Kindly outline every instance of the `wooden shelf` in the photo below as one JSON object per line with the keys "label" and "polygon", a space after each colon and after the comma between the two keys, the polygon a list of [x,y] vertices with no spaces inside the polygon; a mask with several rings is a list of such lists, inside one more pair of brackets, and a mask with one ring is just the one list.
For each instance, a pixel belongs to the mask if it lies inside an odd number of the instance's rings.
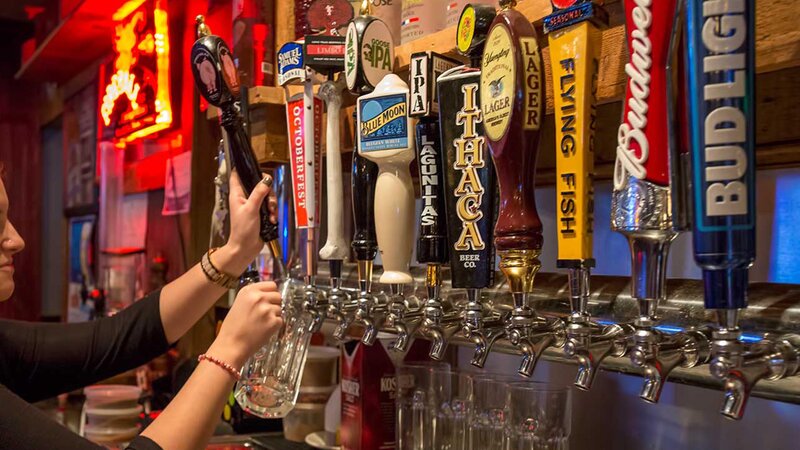
{"label": "wooden shelf", "polygon": [[24,61],[14,78],[41,82],[46,81],[64,83],[82,71],[90,64],[111,52],[114,34],[114,23],[110,17],[124,4],[126,0],[84,0],[70,13],[64,18],[36,49],[30,59]]}

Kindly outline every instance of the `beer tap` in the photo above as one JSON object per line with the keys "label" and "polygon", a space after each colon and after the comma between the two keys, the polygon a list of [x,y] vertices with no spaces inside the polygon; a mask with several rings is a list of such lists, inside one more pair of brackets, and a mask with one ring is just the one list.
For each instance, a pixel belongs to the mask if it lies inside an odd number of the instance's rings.
{"label": "beer tap", "polygon": [[[359,150],[359,127],[356,110],[354,114],[355,131],[354,135],[355,147],[353,152],[352,173],[352,203],[355,232],[351,244],[356,258],[358,271],[359,293],[355,310],[352,315],[345,315],[342,322],[338,324],[334,334],[337,338],[343,338],[353,322],[358,322],[366,327],[361,341],[369,345],[374,344],[378,330],[376,321],[381,313],[377,298],[371,293],[372,281],[373,261],[377,253],[377,243],[375,225],[375,192],[378,175],[378,168],[376,164],[363,156]],[[347,27],[345,49],[345,79],[349,91],[357,96],[372,92],[385,75],[391,73],[394,59],[394,47],[391,32],[386,24],[379,19],[370,15],[369,0],[363,0],[359,16],[352,21]]]}
{"label": "beer tap", "polygon": [[[414,157],[414,130],[412,120],[408,115],[409,91],[408,85],[395,74],[387,74],[372,93],[362,95],[357,101],[358,144],[357,149],[360,155],[377,164],[379,169],[375,190],[374,208],[376,235],[384,269],[379,281],[389,287],[390,293],[387,305],[379,304],[372,312],[372,328],[368,333],[381,327],[381,319],[387,318],[393,326],[401,322],[409,300],[403,295],[403,287],[413,282],[409,268],[413,248],[414,204],[414,191],[409,166]],[[395,349],[403,348],[407,343],[402,335],[399,342],[394,344]]]}
{"label": "beer tap", "polygon": [[[316,244],[316,230],[318,222],[318,209],[317,199],[320,195],[320,180],[321,150],[320,145],[322,101],[314,95],[314,84],[318,79],[317,72],[306,63],[303,45],[296,42],[290,42],[283,45],[278,53],[279,84],[285,87],[287,99],[286,110],[289,136],[291,177],[294,197],[295,227],[298,231],[298,240],[302,248],[300,252],[302,265],[304,270],[303,310],[309,313],[312,319],[310,327],[313,333],[322,327],[327,310],[327,304],[322,294],[315,286],[315,279],[317,271]],[[302,83],[303,93],[292,97],[289,92],[288,85]]]}
{"label": "beer tap", "polygon": [[[631,332],[629,325],[614,324],[603,327],[592,321],[587,311],[590,289],[590,270],[595,265],[592,253],[593,237],[593,200],[594,142],[601,28],[608,26],[608,16],[604,9],[590,0],[581,0],[569,7],[559,8],[559,2],[552,1],[553,13],[544,19],[544,29],[549,41],[552,76],[555,91],[554,104],[556,131],[556,173],[558,261],[558,267],[567,269],[570,302],[572,311],[567,326],[567,341],[564,348],[565,354],[576,359],[579,367],[575,383],[577,387],[586,390],[590,388],[601,361],[608,355],[622,356],[626,350],[625,341]],[[567,21],[567,17],[578,17]]]}
{"label": "beer tap", "polygon": [[713,5],[699,1],[689,0],[686,9],[687,22],[686,49],[688,73],[687,86],[691,101],[689,119],[693,200],[693,236],[695,260],[703,271],[705,307],[716,311],[720,326],[713,332],[710,369],[712,376],[723,382],[724,400],[720,413],[731,419],[741,419],[752,387],[761,379],[778,379],[796,374],[800,368],[800,335],[767,336],[759,342],[748,344],[743,342],[738,322],[740,310],[747,307],[748,271],[755,259],[755,131],[755,5],[751,2],[723,2]]}
{"label": "beer tap", "polygon": [[[228,142],[231,166],[237,173],[248,196],[263,178],[258,162],[253,152],[250,139],[246,132],[241,114],[235,103],[240,91],[237,70],[226,70],[234,67],[232,54],[228,46],[220,37],[213,35],[204,21],[204,16],[198,14],[196,18],[198,39],[193,45],[191,51],[191,69],[197,89],[207,102],[221,109],[221,124]],[[289,279],[284,266],[280,244],[277,224],[271,221],[267,201],[260,206],[260,235],[263,241],[267,243],[273,255],[274,264],[279,268],[281,278]]]}
{"label": "beer tap", "polygon": [[330,289],[327,296],[328,309],[326,316],[341,324],[346,321],[345,315],[352,312],[355,306],[346,292],[341,289],[341,280],[342,266],[349,253],[348,243],[344,235],[342,171],[340,145],[340,112],[342,105],[342,92],[346,86],[342,75],[336,80],[336,75],[344,70],[344,55],[345,37],[316,35],[306,36],[304,44],[305,64],[322,73],[327,73],[327,80],[319,87],[319,95],[325,102],[327,111],[326,126],[327,234],[326,244],[319,251],[320,258],[329,261]]}
{"label": "beer tap", "polygon": [[[466,338],[475,343],[475,352],[471,363],[482,368],[495,341],[505,335],[505,317],[485,307],[481,300],[481,289],[493,286],[494,268],[493,234],[496,190],[495,172],[484,132],[484,118],[480,108],[480,60],[487,34],[496,14],[494,7],[480,4],[468,4],[461,13],[456,35],[457,47],[460,54],[469,57],[471,64],[451,69],[438,77],[440,131],[442,144],[441,165],[444,176],[444,197],[447,214],[447,243],[450,260],[452,289],[466,289],[468,300],[461,315],[451,322],[450,315],[443,322],[441,336],[428,336],[443,349],[446,341],[459,325]],[[428,327],[436,332],[440,329]]]}
{"label": "beer tap", "polygon": [[674,76],[672,68],[676,60],[674,52],[679,34],[674,34],[679,1],[669,0],[650,3],[625,0],[625,15],[630,59],[625,68],[628,79],[622,122],[619,128],[612,200],[612,228],[626,236],[630,244],[632,267],[632,295],[639,303],[639,316],[634,322],[635,330],[631,338],[630,358],[633,364],[642,368],[645,379],[640,395],[644,401],[657,402],[667,376],[676,366],[691,367],[707,360],[709,344],[705,331],[696,329],[669,335],[657,329],[659,303],[666,299],[666,271],[669,246],[678,234],[686,229],[685,202],[681,189],[685,182],[685,155],[680,149],[674,128]]}
{"label": "beer tap", "polygon": [[[385,326],[394,329],[398,337],[391,348],[398,351],[405,351],[411,338],[418,327],[423,335],[432,340],[430,355],[437,360],[442,358],[446,346],[442,322],[448,320],[440,297],[441,277],[441,265],[447,262],[447,248],[445,232],[446,224],[444,207],[442,165],[440,157],[441,149],[439,129],[436,82],[436,78],[447,70],[460,64],[456,61],[432,52],[411,54],[409,115],[419,118],[415,134],[416,153],[419,171],[420,192],[423,201],[417,245],[417,261],[427,265],[426,280],[427,297],[423,306],[410,310],[408,302],[391,302]],[[449,321],[455,325],[458,321],[458,314],[451,311]]]}
{"label": "beer tap", "polygon": [[513,296],[514,308],[506,324],[506,338],[523,353],[523,360],[518,371],[522,375],[530,377],[543,350],[550,346],[563,346],[565,339],[565,326],[562,320],[538,316],[529,303],[529,295],[532,291],[534,278],[540,267],[539,257],[542,246],[542,225],[536,209],[534,191],[535,166],[539,136],[543,113],[544,89],[543,63],[535,29],[528,19],[514,8],[516,0],[500,0],[501,10],[494,19],[486,41],[481,67],[480,86],[480,100],[485,132],[497,172],[500,191],[500,205],[494,241],[501,259],[500,267],[507,279]]}

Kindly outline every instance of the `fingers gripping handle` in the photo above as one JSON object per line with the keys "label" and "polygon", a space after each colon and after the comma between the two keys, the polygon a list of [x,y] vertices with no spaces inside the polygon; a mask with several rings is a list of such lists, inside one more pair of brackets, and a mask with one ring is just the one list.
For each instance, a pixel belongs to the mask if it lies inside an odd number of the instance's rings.
{"label": "fingers gripping handle", "polygon": [[327,106],[326,139],[326,170],[327,192],[327,239],[325,245],[319,252],[320,258],[327,260],[344,260],[349,252],[344,234],[342,170],[340,148],[340,111],[342,103],[342,93],[343,85],[329,81],[320,88],[320,94]]}

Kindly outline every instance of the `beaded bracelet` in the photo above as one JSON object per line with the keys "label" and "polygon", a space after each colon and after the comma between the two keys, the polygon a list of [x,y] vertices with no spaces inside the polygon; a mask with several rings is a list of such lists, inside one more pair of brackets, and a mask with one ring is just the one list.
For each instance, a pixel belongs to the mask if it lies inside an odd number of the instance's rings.
{"label": "beaded bracelet", "polygon": [[223,369],[231,375],[237,382],[240,380],[241,376],[239,371],[229,364],[225,362],[206,354],[202,354],[198,356],[198,363],[204,360],[212,363],[218,366]]}

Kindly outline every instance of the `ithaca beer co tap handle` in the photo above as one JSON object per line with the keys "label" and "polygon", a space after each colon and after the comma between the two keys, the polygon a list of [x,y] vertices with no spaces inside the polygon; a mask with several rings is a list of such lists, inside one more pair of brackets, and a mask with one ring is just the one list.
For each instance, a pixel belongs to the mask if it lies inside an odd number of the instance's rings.
{"label": "ithaca beer co tap handle", "polygon": [[346,320],[344,308],[351,306],[343,304],[348,297],[341,289],[341,277],[343,260],[347,258],[349,251],[348,242],[344,235],[344,224],[342,172],[340,145],[340,112],[342,105],[342,92],[345,87],[343,77],[335,79],[336,75],[344,70],[344,51],[345,37],[320,35],[318,36],[306,36],[304,44],[305,65],[321,73],[327,73],[328,79],[319,87],[319,95],[325,102],[327,111],[326,126],[327,236],[325,245],[319,251],[320,258],[329,261],[330,281],[331,290],[328,295],[328,316],[342,323]]}
{"label": "ithaca beer co tap handle", "polygon": [[691,367],[707,360],[709,344],[706,330],[694,330],[673,334],[666,334],[656,330],[658,306],[666,297],[666,266],[670,243],[687,226],[684,211],[685,199],[676,194],[686,181],[680,154],[680,138],[674,124],[684,119],[676,117],[677,93],[675,66],[679,59],[676,54],[681,33],[678,19],[680,1],[670,0],[648,3],[632,0],[626,0],[624,6],[630,59],[625,68],[628,79],[622,122],[619,128],[612,200],[612,228],[626,236],[631,249],[632,263],[632,295],[639,303],[639,316],[634,322],[635,330],[631,339],[630,359],[634,365],[642,368],[645,379],[639,397],[648,402],[657,402],[669,373],[678,366]]}
{"label": "ithaca beer co tap handle", "polygon": [[717,312],[719,328],[713,332],[711,374],[723,382],[725,392],[721,414],[732,419],[741,419],[752,387],[761,379],[777,379],[796,374],[799,366],[800,335],[784,335],[768,338],[754,344],[743,344],[738,323],[739,310],[747,307],[748,271],[755,259],[755,200],[755,12],[755,2],[725,2],[713,5],[699,1],[689,0],[686,9],[687,26],[686,47],[688,76],[690,147],[693,196],[693,236],[695,259],[703,271],[705,307]]}
{"label": "ithaca beer co tap handle", "polygon": [[[233,55],[226,43],[220,37],[211,34],[210,30],[204,22],[204,17],[200,15],[196,17],[198,38],[191,48],[191,67],[196,86],[208,103],[221,109],[221,124],[227,135],[229,142],[229,150],[232,167],[237,173],[248,196],[263,178],[258,162],[252,150],[251,144],[235,102],[239,95],[240,89],[237,71],[233,61]],[[282,256],[278,237],[278,225],[270,220],[268,202],[264,201],[260,208],[261,225],[260,236],[270,247],[276,264],[281,265],[281,276],[287,276],[282,266]]]}
{"label": "ithaca beer co tap handle", "polygon": [[[376,338],[378,329],[373,316],[376,300],[371,294],[373,263],[378,247],[375,228],[375,190],[378,174],[378,168],[376,164],[363,156],[358,150],[359,141],[358,136],[357,110],[354,114],[355,132],[355,148],[353,152],[352,175],[352,201],[354,224],[354,235],[351,243],[358,265],[359,294],[358,305],[353,318],[362,323],[366,329],[362,339],[365,344],[373,344]],[[361,15],[348,24],[345,46],[345,78],[348,89],[352,94],[361,95],[371,92],[384,76],[391,73],[394,56],[394,49],[391,32],[386,24],[379,19],[369,15],[369,0],[362,2]],[[341,323],[335,332],[335,336],[344,336],[350,323]]]}
{"label": "ithaca beer co tap handle", "polygon": [[394,347],[398,350],[404,351],[413,332],[408,329],[421,324],[420,332],[432,341],[430,356],[439,361],[444,355],[448,338],[458,330],[459,315],[449,310],[448,324],[443,328],[446,313],[440,297],[441,277],[441,265],[448,261],[445,208],[444,203],[444,181],[438,113],[436,78],[444,72],[461,64],[456,61],[433,52],[424,52],[411,55],[409,79],[410,83],[410,93],[409,116],[419,118],[416,127],[415,142],[422,206],[417,244],[417,261],[427,265],[426,282],[427,298],[423,307],[415,312],[412,317],[407,317],[403,307],[389,313],[387,325],[394,328],[399,335]]}
{"label": "ithaca beer co tap handle", "polygon": [[567,328],[566,354],[577,359],[579,367],[575,385],[582,389],[589,389],[601,362],[608,355],[622,356],[626,349],[624,342],[629,326],[615,324],[601,327],[591,322],[587,310],[590,287],[590,271],[595,262],[592,255],[593,235],[593,209],[594,143],[601,29],[607,26],[608,18],[604,9],[590,0],[578,0],[566,7],[559,7],[563,2],[552,1],[553,13],[544,19],[544,29],[549,41],[552,75],[555,90],[554,102],[556,141],[556,171],[557,215],[558,267],[568,269],[570,303],[572,311]]}
{"label": "ithaca beer co tap handle", "polygon": [[543,350],[550,345],[564,345],[564,324],[559,320],[547,320],[537,317],[529,304],[528,295],[532,290],[534,277],[540,267],[539,257],[542,246],[542,225],[536,209],[534,191],[535,170],[545,93],[542,58],[534,27],[525,16],[513,8],[516,2],[505,0],[500,2],[502,9],[495,18],[486,41],[481,67],[480,86],[480,101],[486,138],[495,164],[500,190],[500,205],[494,240],[500,259],[500,267],[507,279],[514,299],[514,310],[508,322],[506,335],[510,342],[521,350],[524,358],[518,373],[530,377]]}
{"label": "ithaca beer co tap handle", "polygon": [[383,265],[383,271],[379,281],[390,287],[391,299],[390,311],[397,308],[394,303],[404,303],[403,286],[413,282],[409,268],[413,248],[414,204],[414,191],[409,166],[414,157],[414,128],[408,113],[409,90],[407,84],[394,73],[385,76],[372,93],[363,95],[357,99],[358,149],[360,155],[376,163],[379,169],[375,192],[374,210],[377,239]]}
{"label": "ithaca beer co tap handle", "polygon": [[485,137],[483,116],[480,107],[480,59],[487,34],[496,14],[493,6],[468,4],[461,13],[456,35],[459,53],[470,58],[470,66],[462,66],[448,70],[437,78],[440,130],[442,146],[441,154],[443,179],[443,196],[446,213],[447,250],[449,255],[452,288],[466,290],[468,301],[464,308],[460,323],[466,337],[475,343],[476,351],[472,363],[481,368],[494,342],[505,333],[504,320],[499,316],[490,316],[489,308],[483,308],[480,291],[493,285],[494,269],[493,233],[496,191],[495,172]]}

